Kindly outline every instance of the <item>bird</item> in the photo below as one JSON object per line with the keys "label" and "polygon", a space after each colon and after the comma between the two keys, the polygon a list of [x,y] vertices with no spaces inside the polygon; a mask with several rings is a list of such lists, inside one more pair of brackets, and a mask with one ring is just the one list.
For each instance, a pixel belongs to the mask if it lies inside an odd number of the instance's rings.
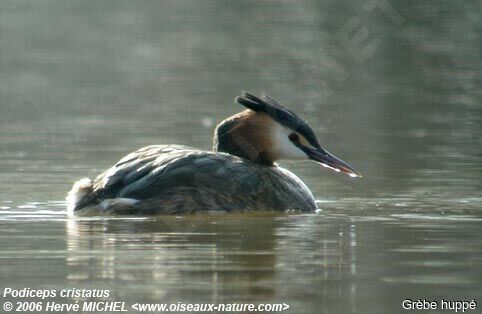
{"label": "bird", "polygon": [[347,174],[352,177],[361,177],[360,173],[351,166],[322,147],[310,126],[302,118],[267,95],[257,96],[243,91],[240,96],[235,98],[235,102],[245,107],[244,110],[225,119],[218,124],[214,131],[212,152],[181,145],[152,145],[141,148],[127,155],[92,181],[88,178],[83,178],[74,183],[66,198],[68,212],[72,215],[146,215],[183,214],[218,211],[231,212],[267,211],[289,211],[312,212],[318,210],[313,194],[300,178],[288,170],[279,166],[276,162],[283,159],[294,160],[311,160],[335,171]]}

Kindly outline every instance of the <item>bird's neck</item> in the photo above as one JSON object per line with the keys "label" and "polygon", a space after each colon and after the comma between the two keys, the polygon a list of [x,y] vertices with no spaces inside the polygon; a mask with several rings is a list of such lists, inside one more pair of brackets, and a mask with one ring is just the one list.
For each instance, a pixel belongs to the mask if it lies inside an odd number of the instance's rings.
{"label": "bird's neck", "polygon": [[249,109],[223,120],[216,128],[213,140],[214,144],[213,151],[228,153],[251,161],[258,164],[268,166],[272,166],[277,157],[270,148],[272,145],[270,137],[271,133],[271,123],[270,118],[266,114],[253,112]]}

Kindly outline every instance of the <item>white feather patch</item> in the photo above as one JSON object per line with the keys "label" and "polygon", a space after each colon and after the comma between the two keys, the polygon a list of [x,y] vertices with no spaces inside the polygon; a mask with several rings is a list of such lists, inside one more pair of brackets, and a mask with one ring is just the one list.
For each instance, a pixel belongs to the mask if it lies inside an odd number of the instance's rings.
{"label": "white feather patch", "polygon": [[294,132],[294,131],[279,124],[276,124],[272,132],[273,139],[274,149],[275,154],[277,155],[279,159],[290,159],[295,160],[304,159],[308,159],[308,156],[301,150],[292,143],[289,139],[289,135]]}
{"label": "white feather patch", "polygon": [[91,191],[92,187],[92,181],[88,178],[83,178],[75,182],[72,188],[68,193],[66,198],[67,204],[67,209],[69,214],[73,214],[73,211],[77,203]]}

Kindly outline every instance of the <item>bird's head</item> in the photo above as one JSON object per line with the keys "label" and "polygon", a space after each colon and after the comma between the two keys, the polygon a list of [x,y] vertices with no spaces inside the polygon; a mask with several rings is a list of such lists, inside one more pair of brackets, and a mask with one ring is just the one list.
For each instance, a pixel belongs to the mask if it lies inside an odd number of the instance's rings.
{"label": "bird's head", "polygon": [[306,122],[293,112],[266,95],[259,98],[244,91],[241,96],[236,97],[235,101],[248,109],[230,117],[222,121],[216,128],[214,136],[214,150],[238,156],[260,164],[271,166],[276,160],[283,159],[299,160],[304,159],[309,159],[319,163],[335,171],[345,173],[353,177],[361,177],[360,173],[348,164],[329,152],[321,146],[313,131]]}

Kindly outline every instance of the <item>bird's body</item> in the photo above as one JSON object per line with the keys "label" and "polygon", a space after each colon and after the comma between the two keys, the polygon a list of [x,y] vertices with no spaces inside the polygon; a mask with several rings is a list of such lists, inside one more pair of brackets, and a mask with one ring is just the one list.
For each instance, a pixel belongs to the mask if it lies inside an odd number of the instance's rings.
{"label": "bird's body", "polygon": [[261,166],[239,157],[223,153],[203,151],[188,147],[176,145],[155,145],[142,148],[128,155],[111,168],[102,174],[90,185],[86,184],[83,191],[88,193],[88,197],[84,198],[85,206],[80,210],[85,214],[135,214],[142,215],[172,213],[189,213],[203,211],[243,211],[292,210],[312,211],[316,209],[314,198],[310,191],[300,179],[287,170],[277,166],[271,167]]}
{"label": "bird's body", "polygon": [[[271,99],[267,98],[263,100],[249,94],[244,94],[237,101],[250,108],[225,120],[216,129],[214,139],[214,151],[205,151],[178,145],[153,145],[142,148],[124,157],[112,167],[97,177],[93,182],[87,178],[77,181],[67,196],[69,211],[74,214],[143,215],[198,212],[203,211],[260,211],[285,210],[315,211],[316,205],[312,193],[298,177],[289,171],[272,163],[281,157],[298,159],[314,153],[312,159],[320,158],[313,151],[322,150],[311,130],[303,130],[307,125],[302,122],[299,130],[293,130],[292,119],[285,123],[276,123],[277,120],[287,119],[283,112],[257,110],[246,101],[252,102],[256,105],[267,105]],[[351,174],[358,173],[340,160],[338,164],[324,164],[327,166]],[[277,109],[287,110],[277,103],[270,103]],[[290,111],[285,111],[290,115],[300,119]],[[325,157],[335,158],[327,152]]]}

